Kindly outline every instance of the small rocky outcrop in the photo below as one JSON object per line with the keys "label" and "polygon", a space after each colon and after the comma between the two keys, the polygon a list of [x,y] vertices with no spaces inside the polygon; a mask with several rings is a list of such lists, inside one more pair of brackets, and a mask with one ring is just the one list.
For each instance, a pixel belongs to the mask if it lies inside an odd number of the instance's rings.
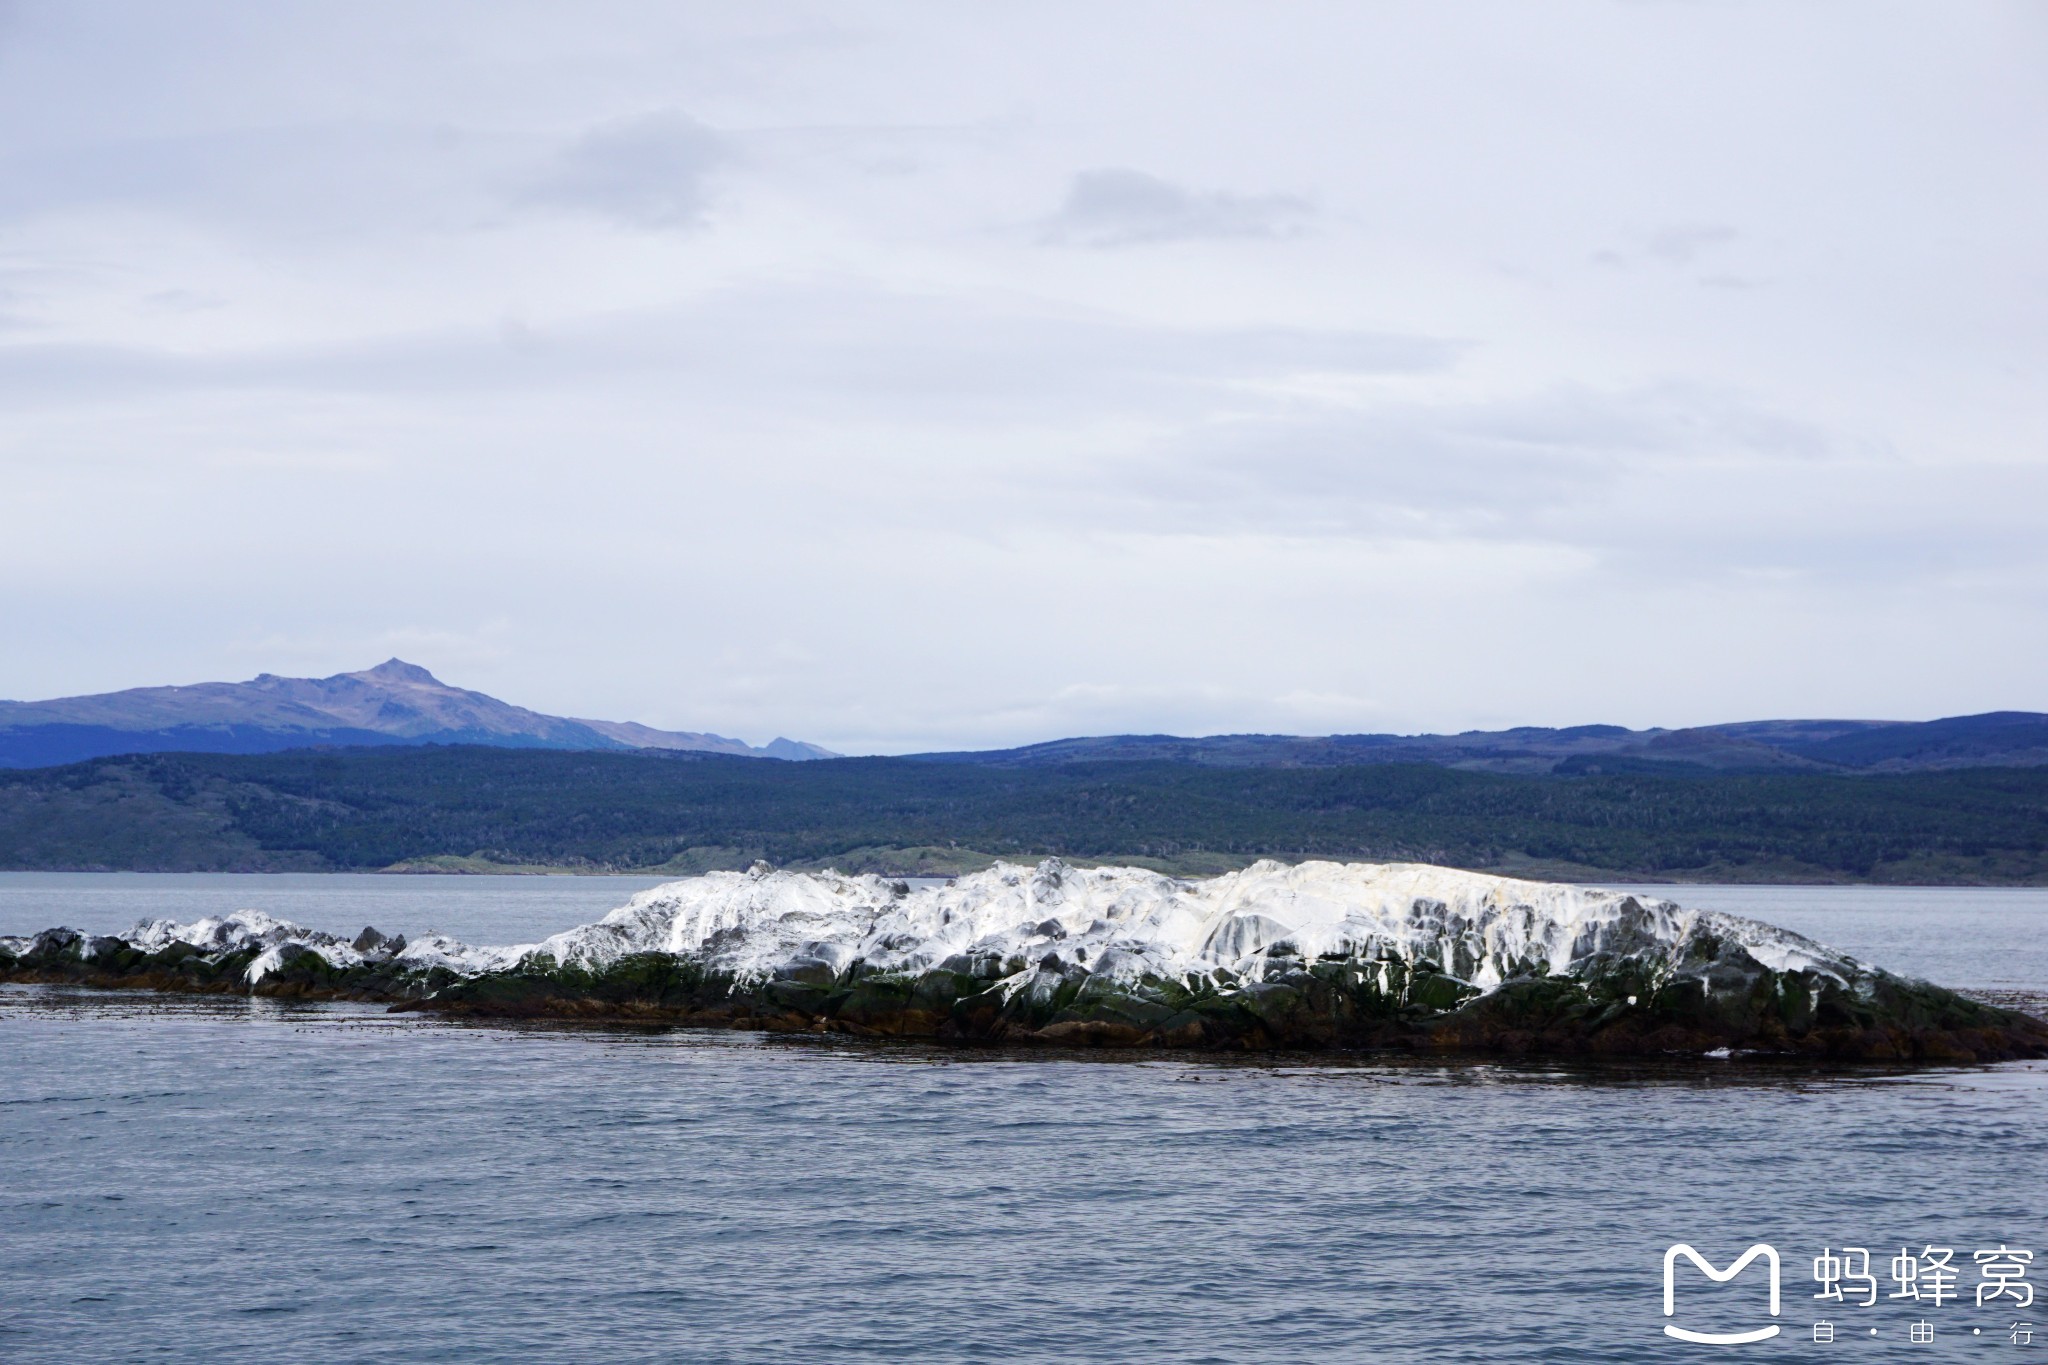
{"label": "small rocky outcrop", "polygon": [[112,939],[53,929],[31,939],[0,939],[0,979],[388,1002],[392,1007],[489,1017],[663,1022],[984,1042],[1202,1049],[1373,1049],[1633,1056],[1725,1050],[1848,1061],[1973,1061],[2048,1056],[2048,1023],[1868,966],[1783,929],[1659,900],[1412,865],[1265,864],[1202,882],[1126,868],[1075,870],[1053,860],[1032,868],[1003,865],[920,892],[880,878],[774,872],[716,873],[650,890],[602,920],[533,945],[476,949],[435,936],[389,939],[369,928],[351,943],[250,912],[185,926],[157,920]]}

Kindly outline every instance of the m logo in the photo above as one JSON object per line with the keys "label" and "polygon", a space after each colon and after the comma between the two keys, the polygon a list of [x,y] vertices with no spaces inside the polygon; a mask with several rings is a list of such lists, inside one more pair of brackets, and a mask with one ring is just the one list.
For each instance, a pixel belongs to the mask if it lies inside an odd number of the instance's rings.
{"label": "m logo", "polygon": [[[1681,1256],[1689,1260],[1713,1282],[1726,1284],[1759,1257],[1767,1262],[1769,1270],[1769,1316],[1778,1317],[1780,1309],[1780,1266],[1778,1252],[1767,1244],[1753,1244],[1725,1270],[1717,1270],[1689,1244],[1673,1244],[1665,1254],[1663,1261],[1663,1294],[1664,1314],[1667,1318],[1675,1315],[1675,1266]],[[1684,1341],[1709,1344],[1739,1344],[1761,1341],[1778,1335],[1780,1327],[1774,1324],[1743,1332],[1721,1333],[1696,1332],[1667,1323],[1664,1328],[1665,1335]]]}

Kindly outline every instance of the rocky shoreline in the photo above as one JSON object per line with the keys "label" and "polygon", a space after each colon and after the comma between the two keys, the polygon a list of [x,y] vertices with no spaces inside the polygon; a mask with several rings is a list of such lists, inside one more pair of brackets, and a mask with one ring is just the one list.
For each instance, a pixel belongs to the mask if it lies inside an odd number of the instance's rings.
{"label": "rocky shoreline", "polygon": [[1662,902],[1410,865],[1267,864],[1199,884],[1132,869],[1073,870],[1051,861],[1036,868],[1000,867],[925,893],[876,879],[766,871],[713,874],[655,889],[604,920],[535,945],[476,949],[444,939],[388,939],[371,929],[349,942],[250,912],[185,927],[157,920],[119,937],[50,930],[31,939],[0,939],[0,981],[369,1002],[460,1017],[676,1024],[986,1043],[1227,1050],[1396,1050],[1616,1057],[1736,1052],[1839,1061],[1975,1062],[2048,1056],[2048,1022],[1870,967],[1780,929]]}

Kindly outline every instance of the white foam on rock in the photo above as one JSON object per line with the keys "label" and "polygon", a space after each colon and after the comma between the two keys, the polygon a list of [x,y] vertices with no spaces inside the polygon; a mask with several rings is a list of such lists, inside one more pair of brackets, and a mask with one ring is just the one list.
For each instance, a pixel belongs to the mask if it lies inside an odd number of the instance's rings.
{"label": "white foam on rock", "polygon": [[812,965],[838,973],[857,960],[874,969],[914,973],[946,965],[962,970],[995,960],[1008,980],[1019,985],[1041,965],[1076,966],[1109,981],[1204,978],[1221,984],[1257,980],[1320,956],[1430,964],[1485,991],[1532,969],[1570,975],[1597,960],[1633,957],[1669,973],[1707,936],[1735,944],[1770,971],[1817,971],[1849,984],[1870,969],[1799,935],[1736,916],[1686,909],[1672,902],[1570,885],[1523,881],[1421,864],[1261,863],[1212,879],[1189,880],[1129,867],[1073,868],[1055,859],[1031,867],[1002,863],[940,886],[917,889],[881,877],[769,870],[712,873],[651,888],[602,919],[533,944],[476,948],[433,933],[412,938],[400,952],[360,952],[345,940],[251,909],[183,924],[161,919],[142,922],[122,938],[149,953],[182,941],[211,956],[261,947],[245,976],[252,985],[304,950],[341,969],[380,960],[401,969],[442,967],[465,977],[530,961],[600,968],[638,952],[689,955],[747,982]]}

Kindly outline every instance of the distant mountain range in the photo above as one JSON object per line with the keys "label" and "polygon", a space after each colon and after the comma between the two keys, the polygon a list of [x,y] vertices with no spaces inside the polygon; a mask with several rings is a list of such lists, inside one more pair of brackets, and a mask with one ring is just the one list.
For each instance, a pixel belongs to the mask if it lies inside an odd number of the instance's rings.
{"label": "distant mountain range", "polygon": [[[1062,739],[1018,748],[910,755],[912,762],[1017,768],[1112,762],[1164,762],[1214,767],[1311,768],[1404,763],[1507,774],[1866,773],[2048,765],[2048,714],[2009,711],[1920,722],[1861,720],[1766,720],[1682,729],[1635,730],[1608,725],[1415,735],[1369,734],[1312,737],[1256,734],[1211,736],[1121,735]],[[300,748],[443,744],[574,750],[656,750],[795,760],[840,757],[820,746],[779,737],[762,747],[712,733],[662,731],[637,723],[549,716],[443,683],[424,668],[394,658],[372,669],[313,680],[264,674],[246,682],[146,688],[38,702],[0,701],[0,767],[47,767],[118,754],[168,752],[256,754]]]}
{"label": "distant mountain range", "polygon": [[460,744],[575,750],[674,750],[793,760],[838,757],[819,746],[779,737],[761,748],[717,734],[661,731],[641,724],[548,716],[439,681],[426,669],[394,658],[374,668],[315,680],[263,674],[247,682],[154,687],[37,702],[0,701],[0,767],[47,767],[117,754],[157,752],[258,753],[321,746]]}
{"label": "distant mountain range", "polygon": [[1998,712],[1922,722],[1851,720],[1771,720],[1672,730],[1595,725],[1557,729],[1532,727],[1451,735],[1343,735],[1312,737],[1250,734],[1191,738],[1129,735],[1058,740],[1014,749],[916,755],[923,762],[1030,767],[1109,761],[1162,761],[1220,767],[1327,767],[1413,762],[1494,773],[1575,775],[1636,772],[1879,773],[1962,768],[2048,765],[2048,713]]}

